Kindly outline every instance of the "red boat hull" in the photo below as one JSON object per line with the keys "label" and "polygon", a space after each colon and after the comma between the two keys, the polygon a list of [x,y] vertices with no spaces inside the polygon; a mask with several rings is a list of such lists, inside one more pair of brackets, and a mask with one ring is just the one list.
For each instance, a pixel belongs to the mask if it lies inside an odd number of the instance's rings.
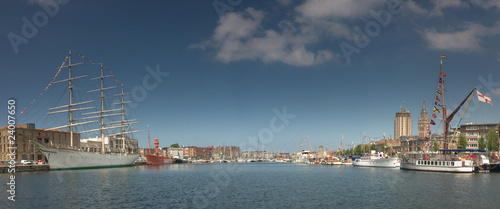
{"label": "red boat hull", "polygon": [[155,165],[168,164],[172,164],[176,161],[175,160],[170,158],[171,157],[162,156],[152,155],[146,154],[145,156],[147,160],[147,164],[150,165]]}

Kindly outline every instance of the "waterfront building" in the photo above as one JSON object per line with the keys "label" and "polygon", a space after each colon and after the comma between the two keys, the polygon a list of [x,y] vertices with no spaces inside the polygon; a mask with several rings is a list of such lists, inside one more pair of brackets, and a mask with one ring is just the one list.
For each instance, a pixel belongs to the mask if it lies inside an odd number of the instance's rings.
{"label": "waterfront building", "polygon": [[188,146],[186,147],[182,147],[183,149],[183,155],[188,158],[194,158],[196,155],[197,157],[196,148],[195,146]]}
{"label": "waterfront building", "polygon": [[411,113],[403,106],[401,109],[401,111],[396,113],[396,117],[394,119],[394,138],[397,139],[402,136],[412,136],[412,122]]}
{"label": "waterfront building", "polygon": [[167,151],[167,155],[171,156],[173,158],[181,158],[181,160],[184,156],[184,153],[183,148],[177,148],[169,147]]}
{"label": "waterfront building", "polygon": [[418,136],[421,137],[426,137],[430,135],[429,133],[430,127],[430,120],[426,109],[425,100],[424,100],[420,116],[418,119]]}
{"label": "waterfront building", "polygon": [[209,146],[205,147],[196,147],[195,149],[196,159],[201,159],[208,160],[212,158],[213,146]]}
{"label": "waterfront building", "polygon": [[[400,143],[400,147],[398,148],[400,152],[414,152],[418,153],[431,152],[433,151],[434,141],[437,141],[439,145],[439,149],[443,149],[443,139],[442,135],[436,134],[432,134],[432,135],[428,137],[414,136],[401,136],[399,139]],[[449,144],[449,145],[451,149],[454,144]]]}
{"label": "waterfront building", "polygon": [[[91,137],[83,139],[80,140],[80,145],[81,149],[90,152],[101,152],[102,146],[102,142],[100,138],[101,137],[95,136],[97,137]],[[111,137],[105,136],[104,139],[105,146],[106,152],[114,152],[118,153],[123,151],[123,147],[122,142],[123,144],[123,139],[121,138],[110,136]],[[136,139],[131,139],[127,137],[125,137],[125,148],[128,153],[137,153],[138,151],[138,140]]]}
{"label": "waterfront building", "polygon": [[[14,145],[9,144],[9,130],[7,126],[0,128],[0,161],[6,161],[10,160],[8,155],[11,150],[8,150],[8,147],[17,147],[16,154],[16,161],[27,160],[32,160],[34,161],[43,160],[47,161],[45,156],[36,148],[34,144],[29,142],[29,140],[37,141],[39,143],[47,147],[64,147],[71,148],[70,145],[71,134],[69,131],[59,130],[46,130],[42,128],[36,129],[34,123],[30,123],[26,124],[17,125],[14,134],[16,139]],[[80,147],[80,133],[73,133],[73,148]]]}
{"label": "waterfront building", "polygon": [[[461,134],[465,137],[467,142],[467,146],[466,149],[477,149],[478,147],[478,142],[479,138],[483,137],[486,143],[486,135],[491,129],[495,129],[500,128],[500,123],[481,124],[469,122],[461,125],[459,129]],[[455,140],[458,141],[458,139]]]}

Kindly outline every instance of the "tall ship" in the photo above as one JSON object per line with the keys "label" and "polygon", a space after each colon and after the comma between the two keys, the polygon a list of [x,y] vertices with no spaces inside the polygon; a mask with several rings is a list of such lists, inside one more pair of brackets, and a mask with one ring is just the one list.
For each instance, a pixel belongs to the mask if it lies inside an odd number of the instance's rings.
{"label": "tall ship", "polygon": [[353,166],[368,167],[377,167],[394,168],[399,166],[398,159],[397,157],[390,157],[382,152],[378,152],[378,154],[375,150],[371,150],[371,153],[368,155],[366,155],[356,159],[352,163]]}
{"label": "tall ship", "polygon": [[[148,166],[149,165],[156,165],[167,164],[171,164],[175,163],[175,159],[172,159],[171,156],[168,155],[164,156],[162,152],[160,155],[159,150],[159,144],[158,137],[156,137],[154,143],[155,149],[155,153],[153,154],[149,153],[143,155],[146,157]],[[150,138],[149,129],[149,125],[148,128],[148,144],[150,144],[149,142]],[[149,149],[150,150],[151,150],[150,146]]]}
{"label": "tall ship", "polygon": [[[99,168],[112,167],[132,166],[139,155],[127,146],[125,141],[129,139],[127,134],[137,132],[140,130],[130,130],[130,125],[137,122],[134,120],[125,120],[125,108],[124,104],[129,102],[124,101],[124,87],[122,82],[117,81],[114,75],[104,75],[103,70],[103,64],[94,62],[78,54],[77,55],[94,64],[100,64],[100,76],[89,80],[100,80],[100,88],[85,92],[90,95],[94,92],[100,92],[100,110],[93,112],[82,113],[78,111],[93,109],[97,107],[81,107],[81,105],[93,103],[93,100],[75,102],[74,88],[83,89],[83,85],[77,87],[74,85],[79,83],[74,81],[87,75],[72,77],[72,67],[78,65],[83,64],[84,62],[72,64],[71,50],[68,55],[54,78],[54,80],[62,69],[68,69],[68,79],[51,82],[48,86],[58,83],[67,82],[67,92],[69,96],[69,100],[68,104],[56,107],[49,108],[47,115],[59,113],[68,113],[68,123],[69,124],[45,130],[52,130],[64,128],[68,128],[70,135],[70,147],[54,146],[50,146],[31,140],[30,142],[36,145],[41,152],[46,156],[51,170]],[[122,108],[112,109],[104,109],[104,100],[105,96],[104,91],[119,86],[104,87],[104,77],[111,77],[121,84],[121,93],[114,96],[121,96],[121,102],[117,102]],[[83,149],[74,145],[74,134],[90,133],[91,132],[100,132],[100,137],[95,137],[101,144],[100,150],[97,146],[92,151]],[[83,130],[76,133],[75,128],[86,124],[94,124],[99,122],[98,128]],[[113,118],[122,117],[118,120],[111,120],[112,116]],[[106,134],[118,129],[120,129],[112,134]],[[74,118],[75,113],[81,118]],[[69,65],[64,66],[67,60]],[[113,139],[115,145],[111,145]],[[88,119],[99,119],[92,121]],[[106,147],[106,140],[108,144]]]}
{"label": "tall ship", "polygon": [[[401,169],[409,170],[443,172],[464,173],[470,173],[474,171],[475,167],[474,155],[471,155],[458,149],[449,149],[449,145],[450,141],[448,140],[450,123],[454,116],[465,103],[469,99],[462,115],[464,115],[471,98],[476,89],[474,88],[460,104],[451,114],[447,115],[447,109],[445,105],[445,99],[444,94],[446,91],[444,87],[444,79],[446,75],[443,71],[443,59],[448,58],[441,54],[441,64],[439,81],[435,105],[433,111],[437,113],[442,113],[443,129],[443,149],[440,149],[438,154],[428,153],[418,153],[406,154],[401,160]],[[457,126],[457,130],[460,125],[462,119],[460,119]],[[456,131],[453,133],[451,141],[454,139]],[[435,125],[435,121],[431,120],[430,124]]]}

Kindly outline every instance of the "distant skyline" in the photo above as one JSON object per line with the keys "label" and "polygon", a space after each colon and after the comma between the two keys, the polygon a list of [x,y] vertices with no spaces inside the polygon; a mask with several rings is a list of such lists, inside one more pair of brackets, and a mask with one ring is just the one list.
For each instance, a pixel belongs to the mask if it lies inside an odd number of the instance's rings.
{"label": "distant skyline", "polygon": [[[493,0],[390,1],[376,0],[363,2],[318,0],[226,1],[99,1],[22,0],[2,2],[1,13],[0,69],[3,79],[1,97],[5,103],[10,97],[17,100],[18,123],[36,123],[37,128],[49,128],[65,123],[45,114],[49,108],[62,98],[64,87],[53,85],[23,114],[18,114],[37,97],[53,78],[70,49],[73,53],[74,62],[86,62],[74,53],[79,53],[109,68],[119,81],[125,83],[125,91],[132,92],[129,116],[141,122],[133,125],[134,129],[144,131],[133,134],[141,147],[147,147],[147,124],[151,130],[151,141],[158,135],[161,147],[177,143],[183,146],[211,146],[257,144],[257,138],[265,142],[265,149],[290,152],[309,136],[312,148],[328,144],[329,150],[338,148],[344,133],[344,144],[361,143],[364,133],[371,138],[393,135],[395,113],[404,105],[412,115],[414,136],[418,134],[417,122],[424,98],[430,117],[435,99],[440,68],[440,55],[448,55],[443,63],[448,111],[457,106],[474,87],[487,96],[491,97],[493,105],[478,102],[475,94],[462,123],[500,123],[500,74],[498,68],[500,57],[500,4]],[[76,75],[87,73],[93,75],[99,67],[87,64],[75,68]],[[442,123],[436,119],[436,125],[430,127],[433,134],[442,132]],[[455,128],[462,113],[462,108],[450,125]],[[1,111],[0,118],[5,118],[2,127],[7,124],[7,111]]]}

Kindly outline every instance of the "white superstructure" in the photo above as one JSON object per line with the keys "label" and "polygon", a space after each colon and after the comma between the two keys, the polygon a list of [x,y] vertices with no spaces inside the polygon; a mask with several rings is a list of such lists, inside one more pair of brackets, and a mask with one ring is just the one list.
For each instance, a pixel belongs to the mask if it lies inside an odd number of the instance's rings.
{"label": "white superstructure", "polygon": [[354,166],[373,167],[385,167],[394,168],[398,166],[399,166],[398,159],[397,157],[389,157],[385,154],[383,152],[375,153],[375,150],[372,150],[370,154],[371,155],[364,156],[360,158],[358,158],[352,163]]}

